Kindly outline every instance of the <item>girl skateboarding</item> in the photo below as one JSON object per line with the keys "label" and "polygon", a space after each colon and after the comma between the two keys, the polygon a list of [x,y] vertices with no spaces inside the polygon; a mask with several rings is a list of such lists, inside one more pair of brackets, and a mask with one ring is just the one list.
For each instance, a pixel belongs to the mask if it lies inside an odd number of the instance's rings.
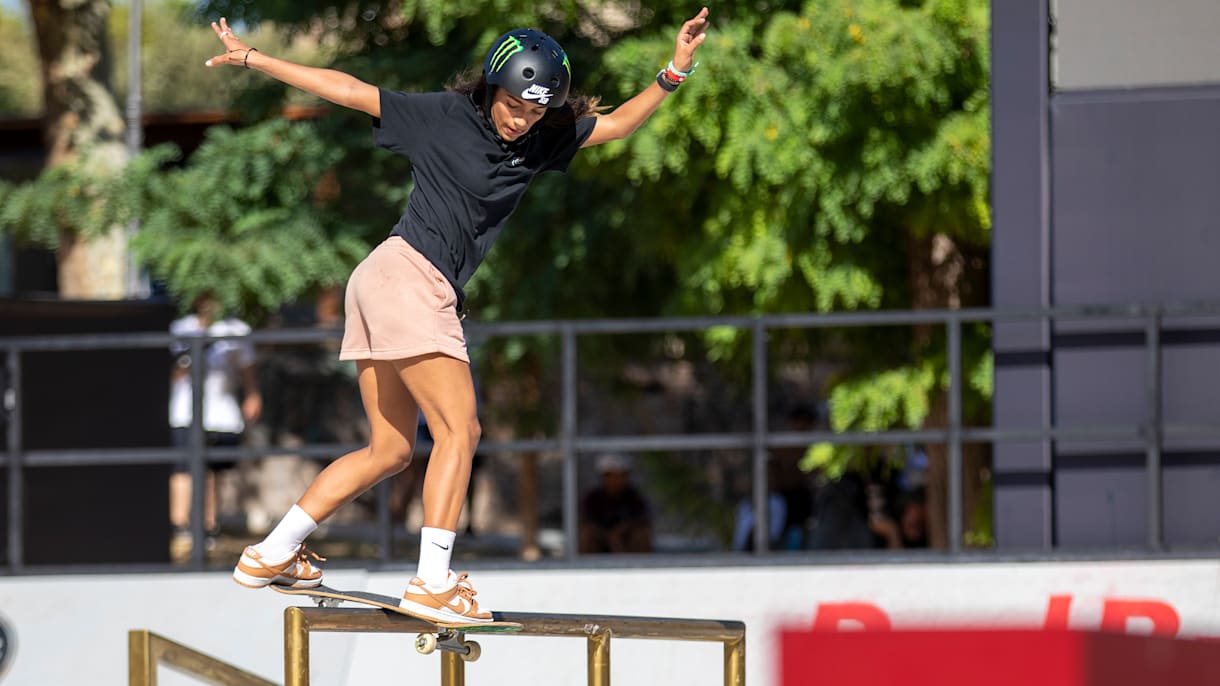
{"label": "girl skateboarding", "polygon": [[489,47],[481,72],[441,92],[411,94],[383,89],[339,71],[295,64],[258,51],[234,35],[224,18],[211,24],[226,51],[206,61],[208,67],[233,66],[252,69],[331,102],[371,115],[375,144],[411,159],[414,185],[406,210],[389,234],[353,271],[346,288],[344,334],[339,358],[357,361],[359,389],[371,428],[369,445],[334,460],[314,481],[264,540],[245,549],[233,573],[236,582],[254,588],[275,584],[304,588],[322,584],[322,573],[303,541],[329,516],[380,481],[403,470],[411,460],[421,410],[434,441],[423,484],[424,518],[416,576],[408,582],[399,605],[406,611],[439,621],[464,622],[492,621],[492,614],[475,600],[476,591],[467,576],[450,570],[455,534],[481,429],[461,319],[464,289],[533,178],[544,171],[565,171],[579,149],[630,136],[694,70],[693,54],[706,37],[707,7],[678,30],[672,59],[649,86],[611,112],[600,115],[596,100],[571,95],[571,65],[562,47],[548,35],[534,29],[515,29],[504,34]]}

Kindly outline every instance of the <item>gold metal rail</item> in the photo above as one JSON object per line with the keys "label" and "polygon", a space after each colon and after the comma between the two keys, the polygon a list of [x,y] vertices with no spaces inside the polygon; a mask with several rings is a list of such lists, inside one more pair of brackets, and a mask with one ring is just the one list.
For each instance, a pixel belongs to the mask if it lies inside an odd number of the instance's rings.
{"label": "gold metal rail", "polygon": [[[724,686],[745,686],[745,624],[739,621],[702,620],[600,615],[595,616],[536,613],[500,613],[499,618],[523,624],[523,630],[506,636],[584,637],[587,642],[587,686],[610,686],[610,638],[721,642],[724,647]],[[285,686],[309,686],[309,636],[310,632],[435,633],[435,626],[418,619],[375,609],[293,607],[285,609]],[[462,655],[446,650],[442,653],[441,686],[465,686],[465,665]]]}
{"label": "gold metal rail", "polygon": [[185,646],[146,630],[130,630],[129,635],[129,686],[157,686],[157,666],[162,663],[197,677],[206,682],[223,686],[276,686],[274,683],[226,663],[214,657]]}

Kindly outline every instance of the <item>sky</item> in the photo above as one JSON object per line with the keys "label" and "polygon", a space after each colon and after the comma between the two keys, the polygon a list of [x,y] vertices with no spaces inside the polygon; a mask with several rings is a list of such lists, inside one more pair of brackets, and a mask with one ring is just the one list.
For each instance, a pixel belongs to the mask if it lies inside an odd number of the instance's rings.
{"label": "sky", "polygon": [[0,13],[7,15],[20,17],[25,20],[28,16],[28,9],[24,0],[0,0]]}

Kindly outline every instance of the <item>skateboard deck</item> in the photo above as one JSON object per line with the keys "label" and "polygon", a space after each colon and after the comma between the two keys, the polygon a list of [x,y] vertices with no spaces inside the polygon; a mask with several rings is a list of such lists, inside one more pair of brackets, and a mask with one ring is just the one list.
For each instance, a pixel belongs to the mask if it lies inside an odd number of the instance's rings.
{"label": "skateboard deck", "polygon": [[509,633],[519,631],[524,627],[520,623],[497,620],[490,622],[452,622],[440,621],[411,612],[398,606],[398,598],[369,592],[338,590],[322,585],[310,588],[297,588],[273,584],[270,587],[283,594],[311,597],[319,606],[333,606],[343,602],[362,604],[405,615],[433,624],[439,632],[454,631],[465,633]]}

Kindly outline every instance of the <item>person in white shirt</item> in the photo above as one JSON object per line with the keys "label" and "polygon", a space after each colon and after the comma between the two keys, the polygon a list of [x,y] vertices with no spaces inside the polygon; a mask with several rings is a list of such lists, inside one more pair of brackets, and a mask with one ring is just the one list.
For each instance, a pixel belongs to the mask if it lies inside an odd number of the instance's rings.
{"label": "person in white shirt", "polygon": [[[262,410],[262,400],[257,382],[255,350],[249,342],[241,338],[225,338],[204,343],[203,425],[206,445],[215,447],[239,445],[247,423],[257,422]],[[190,346],[185,341],[176,341],[171,347],[173,357],[169,411],[169,421],[175,445],[181,447],[188,445],[193,418],[193,407]],[[204,292],[194,300],[191,313],[171,323],[170,333],[180,336],[247,336],[252,328],[240,319],[223,316],[220,304],[213,295]],[[191,513],[192,481],[186,458],[176,464],[170,483],[170,520],[175,529],[173,549],[177,558],[190,549],[188,527]],[[217,529],[216,504],[216,472],[235,466],[235,461],[208,464],[205,487],[204,526],[209,533]]]}

